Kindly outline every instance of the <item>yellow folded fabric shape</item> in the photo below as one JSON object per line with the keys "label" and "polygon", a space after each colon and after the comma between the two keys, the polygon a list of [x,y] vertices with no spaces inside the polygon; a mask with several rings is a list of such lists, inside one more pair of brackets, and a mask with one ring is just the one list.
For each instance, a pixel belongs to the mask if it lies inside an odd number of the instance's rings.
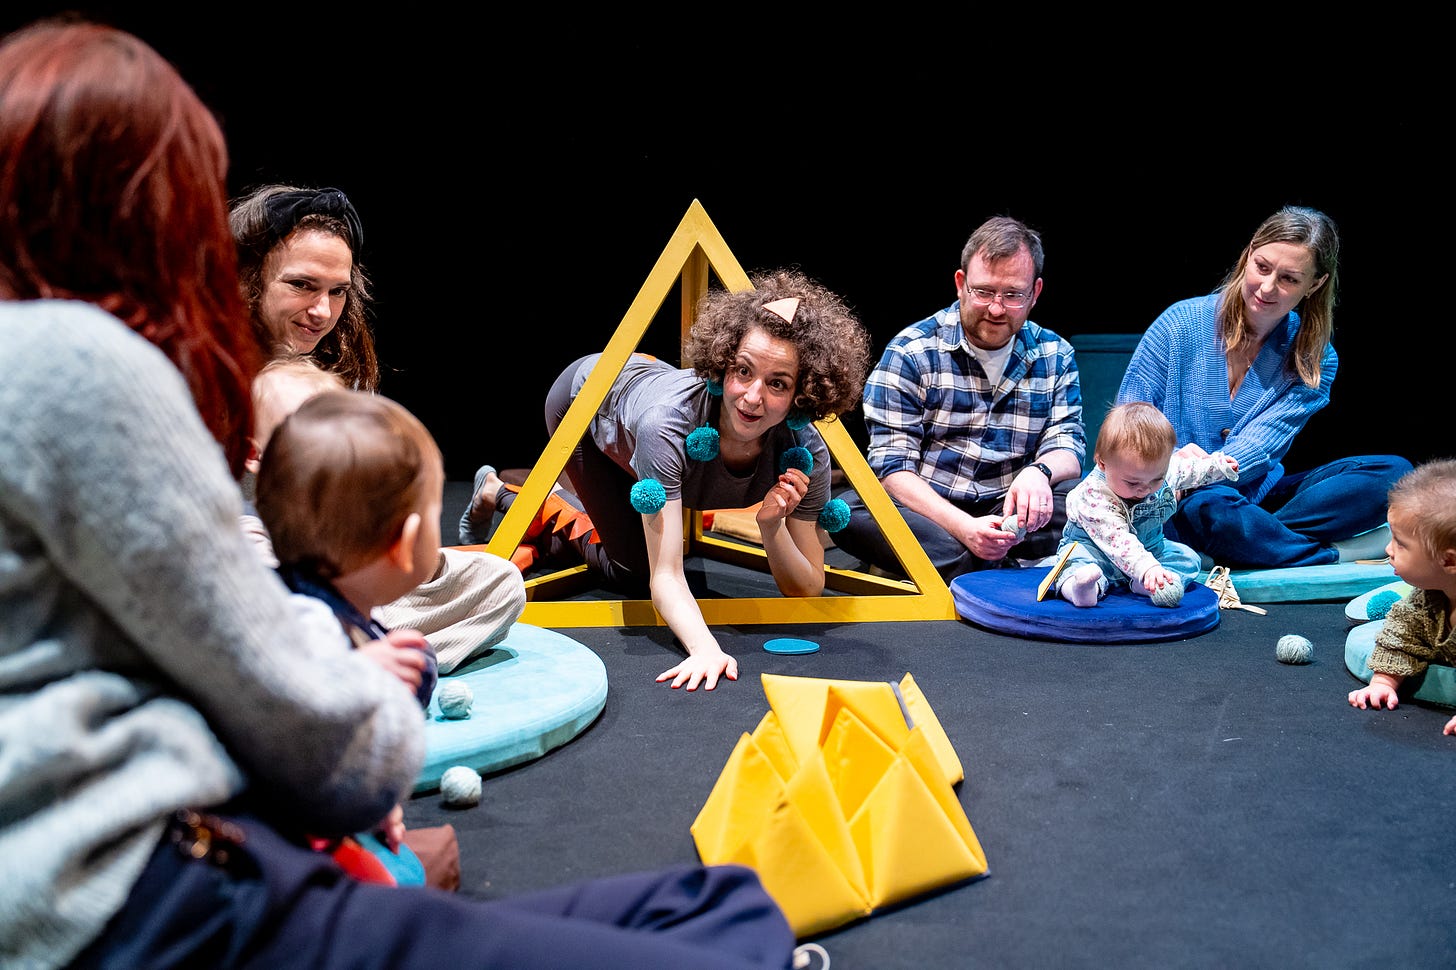
{"label": "yellow folded fabric shape", "polygon": [[762,674],[762,684],[771,707],[751,734],[742,734],[690,830],[704,864],[736,863],[754,868],[800,938],[821,933],[867,916],[879,909],[987,873],[985,855],[953,788],[965,775],[951,743],[910,673],[897,684]]}

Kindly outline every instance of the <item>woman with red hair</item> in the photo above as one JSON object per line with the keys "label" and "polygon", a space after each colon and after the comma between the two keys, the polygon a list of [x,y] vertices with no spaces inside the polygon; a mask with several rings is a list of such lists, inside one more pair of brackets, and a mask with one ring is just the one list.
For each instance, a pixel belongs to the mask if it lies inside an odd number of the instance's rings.
{"label": "woman with red hair", "polygon": [[750,869],[685,865],[489,903],[422,887],[391,887],[355,881],[300,834],[352,833],[371,827],[411,791],[424,755],[423,719],[411,690],[331,630],[309,630],[239,528],[241,472],[251,428],[250,384],[262,357],[242,299],[225,195],[226,146],[214,118],[173,68],[137,37],[101,25],[47,20],[0,41],[0,617],[0,960],[0,966],[404,967],[473,966],[788,967],[793,933]]}

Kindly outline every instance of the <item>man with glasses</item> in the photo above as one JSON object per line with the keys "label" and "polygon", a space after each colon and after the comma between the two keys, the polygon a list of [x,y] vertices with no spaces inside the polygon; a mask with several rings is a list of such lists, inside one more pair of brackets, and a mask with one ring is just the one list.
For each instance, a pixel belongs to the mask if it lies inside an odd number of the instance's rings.
{"label": "man with glasses", "polygon": [[[901,331],[891,340],[869,378],[862,402],[869,437],[868,462],[938,570],[947,581],[965,572],[1002,565],[1038,562],[1055,554],[1065,520],[1065,496],[1081,477],[1085,444],[1079,377],[1071,345],[1058,335],[1027,319],[1042,289],[1043,248],[1039,234],[1011,217],[994,217],[978,228],[967,241],[955,277],[958,302]],[[834,537],[840,549],[890,574],[905,573],[890,546],[857,495],[847,493],[851,523]]]}

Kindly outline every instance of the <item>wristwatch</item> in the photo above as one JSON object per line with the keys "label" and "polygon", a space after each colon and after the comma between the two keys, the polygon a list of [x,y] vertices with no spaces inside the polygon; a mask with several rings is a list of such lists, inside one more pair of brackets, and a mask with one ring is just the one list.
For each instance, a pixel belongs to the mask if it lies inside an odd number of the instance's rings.
{"label": "wristwatch", "polygon": [[1051,468],[1044,463],[1040,462],[1036,462],[1028,466],[1038,470],[1047,476],[1049,481],[1052,479],[1054,474]]}

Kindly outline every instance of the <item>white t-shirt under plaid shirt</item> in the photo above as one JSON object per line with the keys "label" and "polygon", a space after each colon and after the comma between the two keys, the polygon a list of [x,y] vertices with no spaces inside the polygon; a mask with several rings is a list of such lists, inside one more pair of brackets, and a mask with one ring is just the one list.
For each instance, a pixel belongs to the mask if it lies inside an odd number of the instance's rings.
{"label": "white t-shirt under plaid shirt", "polygon": [[1055,333],[1028,320],[1015,336],[1001,380],[993,387],[964,337],[957,303],[901,331],[890,342],[868,380],[862,403],[869,438],[868,463],[880,479],[899,471],[913,471],[950,501],[966,502],[1005,495],[1014,477],[1038,456],[1055,449],[1071,449],[1081,461],[1086,449],[1078,371],[1072,346]]}

